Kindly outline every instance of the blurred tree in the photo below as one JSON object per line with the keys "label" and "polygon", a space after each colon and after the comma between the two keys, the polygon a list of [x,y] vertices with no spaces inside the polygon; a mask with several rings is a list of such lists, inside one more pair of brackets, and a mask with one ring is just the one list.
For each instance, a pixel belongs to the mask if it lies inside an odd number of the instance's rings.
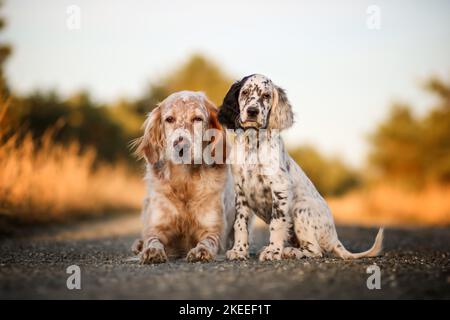
{"label": "blurred tree", "polygon": [[136,104],[127,100],[121,99],[108,107],[109,116],[118,123],[119,123],[125,135],[129,137],[135,137],[141,133],[141,127],[143,123],[143,114],[146,112],[137,112]]}
{"label": "blurred tree", "polygon": [[15,97],[13,105],[9,112],[10,121],[13,122],[15,127],[19,127],[24,131],[30,130],[35,137],[41,136],[48,128],[54,125],[61,118],[67,118],[70,111],[63,103],[55,91],[50,91],[45,93],[41,92],[35,92],[25,97]]}
{"label": "blurred tree", "polygon": [[[5,74],[4,65],[7,59],[10,55],[12,50],[10,45],[0,42],[0,95],[1,97],[5,97],[9,96],[9,90],[5,76]],[[6,23],[4,18],[0,16],[0,33],[4,28],[6,24]],[[3,5],[3,1],[0,0],[0,10]]]}
{"label": "blurred tree", "polygon": [[159,102],[160,102],[169,95],[169,92],[165,85],[160,84],[158,85],[151,84],[148,89],[145,93],[143,97],[139,99],[133,104],[134,106],[133,108],[135,112],[143,116],[153,110]]}
{"label": "blurred tree", "polygon": [[186,90],[201,91],[205,92],[210,99],[217,105],[221,104],[226,93],[232,83],[232,80],[222,72],[218,66],[209,60],[202,56],[197,54],[192,56],[188,61],[167,78],[166,83],[166,88],[170,93],[181,90]]}
{"label": "blurred tree", "polygon": [[72,140],[76,140],[80,143],[82,147],[90,146],[95,148],[101,160],[114,161],[122,158],[126,158],[128,153],[127,144],[130,138],[125,132],[122,126],[123,124],[119,122],[111,116],[109,107],[96,105],[90,98],[86,92],[78,93],[67,100],[63,100],[54,92],[36,92],[26,97],[16,97],[12,108],[10,108],[8,117],[24,132],[31,131],[36,140],[44,134],[44,132],[50,128],[55,128],[54,136],[56,141],[65,143]]}
{"label": "blurred tree", "polygon": [[446,84],[441,79],[433,78],[427,82],[426,87],[430,92],[438,97],[438,103],[425,117],[423,121],[423,165],[426,169],[426,176],[427,180],[436,181],[443,183],[450,183],[450,83]]}
{"label": "blurred tree", "polygon": [[71,97],[66,103],[69,107],[71,112],[66,120],[70,135],[77,139],[82,145],[93,146],[97,151],[101,159],[110,161],[114,161],[126,157],[128,150],[127,151],[128,139],[120,123],[110,116],[109,107],[101,105],[96,105],[85,91]]}
{"label": "blurred tree", "polygon": [[324,156],[311,146],[306,145],[290,150],[289,152],[293,159],[298,163],[318,189],[321,194],[327,196],[338,196],[360,185],[360,179],[357,173],[345,164],[340,159],[334,158],[328,158]]}
{"label": "blurred tree", "polygon": [[387,119],[379,125],[375,132],[369,137],[372,149],[369,155],[369,162],[376,170],[376,176],[382,178],[388,178],[392,181],[401,182],[409,185],[416,186],[421,185],[423,182],[421,174],[423,170],[420,151],[421,152],[422,127],[419,121],[413,116],[409,107],[405,105],[397,104],[392,107]]}
{"label": "blurred tree", "polygon": [[428,183],[450,183],[450,85],[439,79],[433,78],[426,83],[426,89],[438,98],[438,104],[430,109],[424,117],[416,117],[412,114],[410,106],[404,105],[394,105],[389,115],[376,129],[369,137],[371,148],[369,156],[369,164],[373,168],[377,178],[402,184],[410,187],[419,188]]}
{"label": "blurred tree", "polygon": [[158,81],[158,85],[151,85],[145,96],[137,102],[136,106],[137,112],[149,112],[159,102],[172,93],[177,91],[184,90],[203,91],[218,107],[222,102],[223,98],[232,83],[232,79],[227,76],[216,64],[200,54],[194,54],[182,65],[171,73],[166,77]]}

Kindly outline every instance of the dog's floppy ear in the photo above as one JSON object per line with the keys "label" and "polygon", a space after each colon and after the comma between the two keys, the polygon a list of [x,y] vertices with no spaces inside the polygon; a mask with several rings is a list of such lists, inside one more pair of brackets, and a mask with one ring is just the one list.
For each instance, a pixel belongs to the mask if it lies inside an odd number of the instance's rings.
{"label": "dog's floppy ear", "polygon": [[221,148],[223,157],[222,160],[224,164],[226,157],[226,142],[225,131],[220,122],[219,121],[219,113],[215,105],[209,100],[205,96],[205,105],[208,111],[209,117],[209,129],[215,129],[220,132],[220,136],[215,136],[211,144],[212,156],[215,157],[217,148]]}
{"label": "dog's floppy ear", "polygon": [[218,110],[214,103],[209,100],[208,98],[204,97],[204,103],[209,115],[209,128],[211,128],[219,130],[223,130],[218,118]]}
{"label": "dog's floppy ear", "polygon": [[274,86],[273,100],[273,104],[271,110],[269,121],[269,128],[274,129],[282,130],[291,127],[293,124],[293,116],[292,107],[290,103],[284,90],[278,86]]}
{"label": "dog's floppy ear", "polygon": [[131,147],[135,150],[134,153],[139,159],[145,158],[148,163],[153,165],[160,160],[160,157],[164,148],[164,141],[161,118],[161,110],[159,104],[147,117],[143,125],[144,133],[142,137],[136,139],[131,143]]}
{"label": "dog's floppy ear", "polygon": [[240,81],[235,82],[230,88],[225,97],[221,106],[219,110],[218,117],[219,122],[227,128],[230,129],[236,129],[236,121],[239,117],[240,111],[238,100],[240,91],[244,83],[246,78],[245,78]]}

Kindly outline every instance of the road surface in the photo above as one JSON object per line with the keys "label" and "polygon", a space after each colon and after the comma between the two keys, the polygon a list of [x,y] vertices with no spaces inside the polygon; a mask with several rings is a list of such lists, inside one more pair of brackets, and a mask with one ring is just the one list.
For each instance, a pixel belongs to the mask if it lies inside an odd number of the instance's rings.
{"label": "road surface", "polygon": [[[246,262],[228,262],[221,255],[217,262],[205,264],[190,264],[181,259],[160,265],[142,265],[130,260],[131,254],[129,248],[139,232],[139,219],[137,215],[126,215],[68,226],[45,228],[32,231],[26,230],[18,236],[0,239],[0,299],[20,298],[35,299],[109,299],[113,298],[130,299],[354,299],[450,298],[450,228],[406,229],[387,229],[385,233],[385,251],[381,257],[347,261],[331,257],[293,261],[269,262],[259,263],[254,254],[267,240],[267,230],[259,226],[255,232],[251,259]],[[372,244],[377,230],[353,227],[338,227],[338,233],[345,246],[352,251],[363,251]],[[65,270],[72,265],[80,266],[81,273],[81,290],[68,290],[66,283],[69,276]],[[367,272],[367,268],[375,263],[380,269],[380,289],[367,289],[367,278],[373,274]]]}

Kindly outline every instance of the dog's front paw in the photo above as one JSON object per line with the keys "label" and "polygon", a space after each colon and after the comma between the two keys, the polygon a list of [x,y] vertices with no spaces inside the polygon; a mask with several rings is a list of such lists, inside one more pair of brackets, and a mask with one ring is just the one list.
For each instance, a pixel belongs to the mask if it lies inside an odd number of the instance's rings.
{"label": "dog's front paw", "polygon": [[302,253],[302,251],[297,248],[293,247],[285,247],[282,252],[282,258],[285,259],[300,259],[304,257],[306,256]]}
{"label": "dog's front paw", "polygon": [[265,246],[259,256],[259,260],[262,261],[282,260],[282,253],[283,249],[279,247],[269,246]]}
{"label": "dog's front paw", "polygon": [[197,245],[197,246],[189,251],[186,258],[188,262],[209,262],[214,261],[215,257],[215,255],[206,247],[201,245]]}
{"label": "dog's front paw", "polygon": [[227,259],[232,260],[247,260],[249,256],[248,251],[242,248],[236,249],[238,248],[232,248],[226,252],[226,255]]}
{"label": "dog's front paw", "polygon": [[163,263],[167,261],[167,257],[163,247],[149,246],[148,246],[141,251],[140,258],[140,262],[143,264],[150,264]]}
{"label": "dog's front paw", "polygon": [[143,240],[140,239],[136,239],[132,245],[131,249],[134,254],[137,255],[142,251],[143,245]]}

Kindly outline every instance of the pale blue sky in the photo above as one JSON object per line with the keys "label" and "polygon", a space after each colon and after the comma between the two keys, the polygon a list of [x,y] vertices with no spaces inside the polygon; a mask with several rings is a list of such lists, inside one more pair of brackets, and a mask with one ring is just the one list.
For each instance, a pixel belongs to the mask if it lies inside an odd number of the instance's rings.
{"label": "pale blue sky", "polygon": [[[354,164],[362,164],[367,150],[366,135],[386,113],[391,102],[404,101],[414,103],[417,113],[423,113],[433,100],[421,91],[420,85],[430,75],[439,75],[450,82],[450,1],[391,0],[387,1],[234,1],[185,1],[41,0],[6,0],[3,12],[9,23],[2,37],[14,45],[14,53],[7,65],[7,75],[14,90],[25,93],[38,89],[56,89],[66,96],[83,88],[88,89],[98,101],[112,101],[120,97],[140,97],[150,81],[155,81],[195,52],[201,52],[212,58],[229,74],[236,79],[251,73],[263,73],[287,90],[296,114],[296,125],[285,134],[288,144],[310,143],[329,154],[337,154]],[[81,7],[81,29],[73,32],[66,27],[66,8],[73,4]],[[381,30],[369,30],[366,25],[368,5],[377,5],[381,10]]]}

